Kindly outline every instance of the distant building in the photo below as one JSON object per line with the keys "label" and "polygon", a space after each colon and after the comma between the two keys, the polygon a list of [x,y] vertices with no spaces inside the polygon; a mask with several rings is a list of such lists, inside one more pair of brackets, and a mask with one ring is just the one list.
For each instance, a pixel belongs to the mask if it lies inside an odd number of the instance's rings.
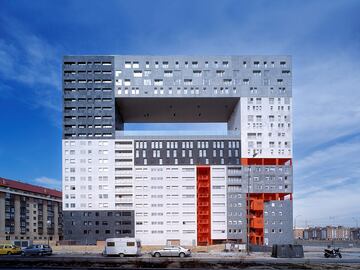
{"label": "distant building", "polygon": [[0,241],[24,240],[43,241],[57,241],[62,239],[62,202],[61,204],[62,193],[59,191],[8,179],[0,178]]}
{"label": "distant building", "polygon": [[343,226],[337,226],[339,227],[331,226],[327,226],[325,227],[311,227],[304,229],[303,234],[304,239],[307,240],[350,240],[350,228],[347,228]]}
{"label": "distant building", "polygon": [[294,228],[294,239],[304,239],[304,229],[302,228]]}
{"label": "distant building", "polygon": [[353,240],[360,240],[360,229],[359,227],[357,228],[351,228],[350,231],[350,239]]}
{"label": "distant building", "polygon": [[335,227],[333,226],[328,226],[324,229],[326,229],[326,236],[321,240],[325,239],[328,240],[350,240],[350,229],[342,226]]}

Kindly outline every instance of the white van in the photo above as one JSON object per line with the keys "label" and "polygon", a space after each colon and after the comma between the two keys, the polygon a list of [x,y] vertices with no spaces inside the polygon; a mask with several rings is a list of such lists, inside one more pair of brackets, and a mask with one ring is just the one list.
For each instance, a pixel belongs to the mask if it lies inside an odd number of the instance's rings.
{"label": "white van", "polygon": [[105,256],[118,255],[118,256],[123,257],[127,255],[132,256],[139,256],[141,253],[141,243],[139,239],[131,238],[108,238],[107,240],[106,238],[105,248],[103,252],[104,257]]}

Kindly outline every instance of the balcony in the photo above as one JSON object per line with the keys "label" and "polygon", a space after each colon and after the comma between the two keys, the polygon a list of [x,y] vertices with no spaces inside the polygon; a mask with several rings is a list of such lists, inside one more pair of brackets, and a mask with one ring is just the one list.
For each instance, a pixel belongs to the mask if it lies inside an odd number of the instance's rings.
{"label": "balcony", "polygon": [[198,183],[197,187],[200,188],[209,188],[210,186],[210,184],[208,183],[200,183],[202,182]]}
{"label": "balcony", "polygon": [[133,201],[132,197],[130,198],[115,198],[115,203],[132,203]]}
{"label": "balcony", "polygon": [[208,225],[209,224],[209,220],[198,220],[198,224],[203,225]]}
{"label": "balcony", "polygon": [[116,209],[127,210],[132,210],[133,208],[133,204],[131,203],[115,203],[115,207]]}
{"label": "balcony", "polygon": [[253,228],[258,229],[262,229],[264,226],[264,222],[263,218],[252,218],[250,221],[250,227]]}
{"label": "balcony", "polygon": [[263,200],[251,200],[250,207],[251,210],[260,211],[262,211],[264,208]]}
{"label": "balcony", "polygon": [[227,172],[228,176],[236,176],[240,177],[242,174],[242,170],[240,169],[228,169]]}
{"label": "balcony", "polygon": [[115,149],[118,150],[133,150],[133,144],[119,144],[117,141],[115,144]]}
{"label": "balcony", "polygon": [[127,193],[125,194],[132,193],[133,193],[133,188],[116,188],[115,191],[116,194],[122,193],[120,194]]}
{"label": "balcony", "polygon": [[133,171],[132,173],[132,170],[127,171],[125,170],[116,170],[115,172],[115,176],[127,176],[132,175]]}
{"label": "balcony", "polygon": [[132,166],[133,164],[133,162],[131,161],[125,161],[127,162],[123,161],[118,161],[120,162],[115,162],[115,166],[117,167],[126,166]]}
{"label": "balcony", "polygon": [[208,207],[209,205],[209,203],[207,202],[199,202],[198,205],[200,207]]}
{"label": "balcony", "polygon": [[133,184],[133,180],[131,179],[123,179],[119,180],[115,180],[115,189],[117,185],[123,186],[126,185],[126,186],[131,185]]}

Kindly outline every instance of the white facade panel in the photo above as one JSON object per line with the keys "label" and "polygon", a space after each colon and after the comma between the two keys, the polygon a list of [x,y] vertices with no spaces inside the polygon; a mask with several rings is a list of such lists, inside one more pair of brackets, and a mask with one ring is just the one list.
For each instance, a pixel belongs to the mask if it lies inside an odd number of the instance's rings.
{"label": "white facade panel", "polygon": [[114,140],[62,140],[62,171],[63,209],[66,210],[115,210],[114,155]]}
{"label": "white facade panel", "polygon": [[134,144],[133,140],[116,140],[115,143],[115,208],[118,210],[134,210],[134,176],[133,178],[134,170]]}
{"label": "white facade panel", "polygon": [[135,196],[135,237],[140,239],[144,245],[165,245],[171,240],[179,240],[181,245],[195,245],[197,233],[196,216],[196,166],[135,166],[134,174]]}
{"label": "white facade panel", "polygon": [[227,239],[227,197],[226,182],[227,170],[226,166],[211,166],[211,238],[214,240]]}
{"label": "white facade panel", "polygon": [[292,158],[292,127],[291,123],[292,107],[292,98],[288,97],[240,97],[241,107],[241,140],[242,158],[251,158],[256,153],[256,158]]}

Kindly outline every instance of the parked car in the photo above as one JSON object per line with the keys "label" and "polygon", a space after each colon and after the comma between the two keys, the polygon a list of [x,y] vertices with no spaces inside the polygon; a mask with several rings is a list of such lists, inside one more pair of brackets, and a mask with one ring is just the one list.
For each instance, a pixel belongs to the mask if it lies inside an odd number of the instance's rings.
{"label": "parked car", "polygon": [[33,241],[28,239],[26,240],[14,240],[12,243],[12,244],[21,248],[22,250],[29,246],[31,246],[33,243]]}
{"label": "parked car", "polygon": [[173,257],[180,257],[182,258],[187,256],[191,256],[191,252],[190,249],[187,249],[180,246],[171,246],[158,250],[152,251],[151,254],[154,257],[168,256],[168,257],[172,256]]}
{"label": "parked car", "polygon": [[36,245],[32,245],[24,249],[21,254],[24,256],[29,256],[36,255],[40,256],[47,255],[52,255],[52,248],[48,245],[38,244]]}
{"label": "parked car", "polygon": [[0,244],[0,255],[12,255],[21,254],[21,252],[22,252],[20,247],[10,244]]}
{"label": "parked car", "polygon": [[127,238],[112,238],[106,239],[105,249],[104,250],[102,254],[106,256],[116,255],[122,257],[129,255],[130,256],[139,256],[141,253],[141,243],[139,239],[131,238],[125,237]]}

